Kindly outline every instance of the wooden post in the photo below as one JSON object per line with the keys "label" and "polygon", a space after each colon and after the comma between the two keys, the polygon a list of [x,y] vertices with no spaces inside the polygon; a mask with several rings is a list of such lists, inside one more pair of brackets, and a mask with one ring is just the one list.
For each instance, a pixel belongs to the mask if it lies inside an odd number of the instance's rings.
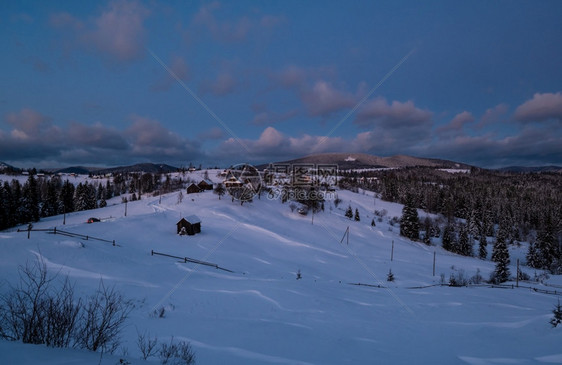
{"label": "wooden post", "polygon": [[516,264],[517,262],[516,277],[516,287],[519,287],[519,259],[517,259]]}
{"label": "wooden post", "polygon": [[152,249],[151,251],[151,256],[155,255],[154,254],[154,251]]}
{"label": "wooden post", "polygon": [[433,260],[433,276],[435,276],[436,259],[436,251],[434,251]]}
{"label": "wooden post", "polygon": [[392,240],[391,256],[391,261],[393,261],[393,257],[394,245],[394,240]]}
{"label": "wooden post", "polygon": [[88,236],[86,236],[86,240],[88,240]]}
{"label": "wooden post", "polygon": [[115,244],[115,240],[113,240],[113,246],[117,245]]}
{"label": "wooden post", "polygon": [[126,218],[127,214],[127,205],[128,201],[125,201],[125,211],[124,215]]}
{"label": "wooden post", "polygon": [[32,227],[30,223],[28,226],[28,231],[27,229],[28,233],[27,238],[30,239],[30,235],[31,227]]}
{"label": "wooden post", "polygon": [[54,234],[56,235],[57,234],[56,227],[54,227]]}
{"label": "wooden post", "polygon": [[347,232],[347,245],[349,245],[349,238],[350,230],[348,225]]}
{"label": "wooden post", "polygon": [[63,205],[63,225],[65,225],[66,219],[66,211],[64,203]]}

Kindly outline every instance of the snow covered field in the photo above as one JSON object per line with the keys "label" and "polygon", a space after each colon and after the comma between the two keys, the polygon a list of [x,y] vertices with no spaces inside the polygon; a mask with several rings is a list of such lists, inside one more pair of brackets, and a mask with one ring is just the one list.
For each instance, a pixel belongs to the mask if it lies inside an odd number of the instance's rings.
{"label": "snow covered field", "polygon": [[[430,286],[462,270],[469,278],[479,269],[486,279],[495,266],[492,262],[454,255],[434,246],[430,247],[405,240],[398,235],[399,229],[388,224],[388,218],[401,215],[401,205],[375,200],[372,195],[338,191],[342,202],[337,209],[332,202],[326,202],[325,211],[314,215],[303,216],[276,200],[262,199],[242,205],[226,196],[221,200],[211,192],[186,195],[178,205],[178,192],[159,197],[147,197],[128,204],[126,217],[120,199],[109,200],[107,208],[67,214],[65,227],[61,216],[46,218],[35,224],[33,228],[54,228],[115,241],[118,245],[39,232],[21,233],[11,230],[0,232],[0,275],[4,282],[0,290],[17,281],[17,267],[42,256],[51,273],[71,276],[79,295],[90,295],[98,286],[100,278],[108,285],[114,286],[135,304],[123,333],[123,347],[128,349],[127,359],[133,363],[142,363],[136,343],[138,332],[147,332],[165,342],[171,337],[191,341],[199,364],[524,364],[562,362],[562,329],[552,329],[548,322],[558,297],[521,288],[462,287]],[[45,357],[53,364],[97,363],[100,355],[74,350],[64,350],[0,341],[0,363],[45,363]],[[194,236],[178,236],[175,229],[178,219],[195,213],[202,220],[202,233]],[[235,273],[150,254],[151,250],[215,263]],[[359,209],[361,222],[350,221],[343,215],[348,205]],[[388,211],[387,217],[375,227],[370,226],[374,209]],[[511,272],[515,272],[515,259],[524,257],[526,246],[511,249]],[[104,355],[105,364],[118,364],[120,349],[113,357]],[[99,223],[85,224],[88,217],[112,217]],[[348,225],[350,229],[349,244],[339,243]],[[385,281],[390,268],[397,279],[393,282]],[[163,307],[165,311],[164,319],[152,314]],[[550,277],[549,283],[561,285],[560,277]],[[436,254],[436,276],[432,275],[434,250]],[[539,288],[554,289],[537,283],[525,283]],[[350,283],[380,285],[385,287],[359,286]],[[392,240],[394,244],[393,262],[391,258]],[[535,271],[524,268],[532,277]],[[299,269],[303,279],[296,280]]]}

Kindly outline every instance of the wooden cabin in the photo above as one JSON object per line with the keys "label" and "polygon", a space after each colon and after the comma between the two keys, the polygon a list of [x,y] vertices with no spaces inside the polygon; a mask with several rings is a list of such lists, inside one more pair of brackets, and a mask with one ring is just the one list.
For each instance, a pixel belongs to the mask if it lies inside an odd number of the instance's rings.
{"label": "wooden cabin", "polygon": [[187,190],[187,194],[197,193],[201,192],[201,188],[197,185],[193,183],[192,183],[187,187],[186,192]]}
{"label": "wooden cabin", "polygon": [[177,234],[184,235],[193,235],[201,232],[201,220],[195,215],[191,215],[181,219],[177,224]]}
{"label": "wooden cabin", "polygon": [[213,184],[211,180],[207,179],[202,179],[197,186],[202,190],[212,190],[213,188]]}

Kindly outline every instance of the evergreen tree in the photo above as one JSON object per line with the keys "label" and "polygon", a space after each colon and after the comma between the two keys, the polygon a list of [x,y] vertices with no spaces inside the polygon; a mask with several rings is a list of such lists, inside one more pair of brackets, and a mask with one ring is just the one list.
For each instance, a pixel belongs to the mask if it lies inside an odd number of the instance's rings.
{"label": "evergreen tree", "polygon": [[360,217],[358,209],[356,207],[354,218],[355,221],[360,221]]}
{"label": "evergreen tree", "polygon": [[67,213],[75,211],[74,200],[75,190],[75,186],[67,180],[63,184],[61,190],[59,194],[59,212],[63,213],[65,212]]}
{"label": "evergreen tree", "polygon": [[459,251],[458,253],[464,256],[472,256],[473,252],[473,245],[469,236],[468,228],[466,226],[462,226],[460,231],[459,238],[458,246]]}
{"label": "evergreen tree", "polygon": [[482,230],[480,234],[479,243],[479,258],[484,260],[485,259],[487,258],[487,239],[485,234],[483,230]]}
{"label": "evergreen tree", "polygon": [[353,217],[353,212],[351,206],[349,205],[345,213],[345,216],[349,218],[350,219],[354,218]]}
{"label": "evergreen tree", "polygon": [[35,222],[39,220],[39,196],[37,186],[37,182],[32,174],[30,174],[27,181],[24,185],[22,192],[22,199],[23,217],[22,215],[23,222],[28,222],[30,221]]}
{"label": "evergreen tree", "polygon": [[41,216],[44,217],[54,216],[54,215],[58,214],[58,202],[57,185],[55,181],[51,179],[48,184],[46,197],[41,208]]}
{"label": "evergreen tree", "polygon": [[496,267],[492,275],[492,281],[498,283],[502,283],[509,280],[510,272],[508,266],[510,263],[509,251],[505,239],[501,239],[495,241],[493,252],[495,253],[495,257]]}
{"label": "evergreen tree", "polygon": [[417,209],[413,205],[413,200],[411,196],[409,196],[402,210],[402,216],[400,220],[400,235],[408,238],[411,240],[419,240],[419,219]]}
{"label": "evergreen tree", "polygon": [[506,234],[504,230],[500,227],[496,235],[496,240],[493,247],[492,253],[491,260],[495,262],[500,262],[498,261],[502,259],[497,255],[500,255],[500,250],[503,250],[504,245],[505,246],[507,250],[506,238]]}
{"label": "evergreen tree", "polygon": [[542,261],[536,249],[536,245],[532,242],[530,242],[527,254],[526,255],[527,264],[529,267],[536,268],[541,268],[542,266]]}
{"label": "evergreen tree", "polygon": [[553,310],[553,317],[550,321],[550,323],[553,327],[557,327],[560,324],[562,324],[562,307],[560,303],[560,301],[558,298],[558,303]]}
{"label": "evergreen tree", "polygon": [[449,223],[444,229],[442,239],[442,248],[448,251],[452,251],[455,245],[455,235],[454,228]]}
{"label": "evergreen tree", "polygon": [[371,222],[371,226],[373,227],[377,226],[376,225],[374,218],[373,218]]}

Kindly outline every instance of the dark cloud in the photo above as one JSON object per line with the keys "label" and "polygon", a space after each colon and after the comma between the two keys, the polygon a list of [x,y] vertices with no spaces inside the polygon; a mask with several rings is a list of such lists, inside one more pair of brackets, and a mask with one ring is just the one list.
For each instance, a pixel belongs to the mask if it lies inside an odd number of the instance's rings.
{"label": "dark cloud", "polygon": [[441,135],[457,134],[462,133],[463,129],[465,125],[473,123],[475,119],[471,113],[467,111],[463,111],[455,116],[448,124],[441,126],[436,129],[436,132]]}
{"label": "dark cloud", "polygon": [[428,110],[424,110],[416,107],[412,101],[403,102],[393,101],[390,105],[385,98],[377,98],[364,105],[359,112],[354,122],[357,125],[364,128],[381,127],[396,129],[418,128],[421,126],[430,126],[433,113]]}
{"label": "dark cloud", "polygon": [[479,128],[499,122],[501,120],[502,116],[506,114],[509,108],[507,104],[502,103],[492,108],[487,109],[480,119],[477,125],[478,129]]}
{"label": "dark cloud", "polygon": [[203,157],[199,143],[182,137],[166,128],[157,120],[139,116],[131,116],[132,122],[128,128],[123,131],[97,123],[90,125],[74,122],[66,128],[51,125],[47,117],[30,109],[24,109],[17,113],[11,113],[5,116],[5,121],[12,127],[11,131],[0,131],[0,154],[4,160],[15,163],[19,161],[30,163],[41,161],[57,161],[59,165],[79,163],[84,164],[121,164],[131,162],[147,161],[158,162],[164,161],[181,163],[188,159],[194,159]]}
{"label": "dark cloud", "polygon": [[534,94],[533,98],[525,102],[515,110],[514,116],[517,120],[526,122],[531,121],[538,121],[555,120],[562,121],[562,93],[558,92],[559,93],[544,93],[542,94],[538,93]]}

